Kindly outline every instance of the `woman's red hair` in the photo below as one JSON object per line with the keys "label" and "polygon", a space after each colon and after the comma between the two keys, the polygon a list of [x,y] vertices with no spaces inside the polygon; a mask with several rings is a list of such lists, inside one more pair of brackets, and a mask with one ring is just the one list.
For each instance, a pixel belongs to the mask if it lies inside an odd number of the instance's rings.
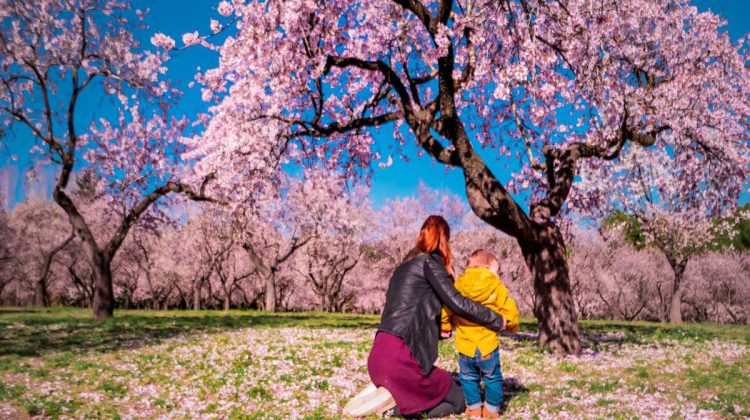
{"label": "woman's red hair", "polygon": [[450,228],[447,222],[442,216],[436,215],[431,215],[425,221],[422,226],[417,238],[415,249],[425,253],[432,253],[437,250],[443,260],[446,269],[452,276],[453,256],[449,246],[450,232]]}

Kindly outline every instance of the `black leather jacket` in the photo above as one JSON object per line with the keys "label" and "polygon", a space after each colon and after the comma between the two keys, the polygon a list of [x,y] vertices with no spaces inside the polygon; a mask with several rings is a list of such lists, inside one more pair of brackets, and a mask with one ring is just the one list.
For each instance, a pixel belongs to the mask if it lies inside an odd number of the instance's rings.
{"label": "black leather jacket", "polygon": [[484,306],[464,297],[455,289],[452,278],[447,272],[438,253],[428,254],[422,253],[404,262],[397,268],[389,282],[384,309],[378,330],[403,338],[426,376],[430,372],[437,357],[438,350],[437,346],[440,332],[441,305],[448,307],[455,315],[484,326],[494,331],[500,331],[504,323],[503,318]]}

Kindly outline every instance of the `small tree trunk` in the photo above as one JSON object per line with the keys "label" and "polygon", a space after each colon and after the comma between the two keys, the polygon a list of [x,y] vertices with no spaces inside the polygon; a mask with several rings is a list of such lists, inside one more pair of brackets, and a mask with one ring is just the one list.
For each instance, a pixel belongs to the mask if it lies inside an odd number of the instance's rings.
{"label": "small tree trunk", "polygon": [[45,276],[41,276],[37,279],[35,287],[34,299],[33,304],[36,306],[42,306],[46,307],[49,306],[49,301],[47,293],[46,280]]}
{"label": "small tree trunk", "polygon": [[[669,308],[669,322],[675,324],[679,324],[683,323],[681,307],[682,301],[682,281],[684,272],[687,264],[687,260],[677,262],[676,264],[671,264],[674,272],[673,287],[673,291]],[[671,263],[674,259],[669,259]]]}
{"label": "small tree trunk", "polygon": [[681,312],[682,294],[682,289],[678,289],[673,292],[670,304],[669,315],[669,323],[679,324],[683,323]]}
{"label": "small tree trunk", "polygon": [[198,311],[201,309],[201,291],[203,284],[203,278],[200,278],[195,281],[193,289],[193,302],[192,306],[193,310]]}
{"label": "small tree trunk", "polygon": [[577,354],[580,350],[580,339],[575,310],[569,278],[564,242],[558,228],[551,223],[540,228],[540,243],[522,246],[522,251],[533,278],[536,297],[534,307],[534,313],[539,323],[539,345],[548,348],[556,353]]}
{"label": "small tree trunk", "polygon": [[675,324],[679,324],[683,323],[682,315],[681,311],[682,297],[681,278],[683,274],[676,271],[673,289],[673,293],[671,298],[669,310],[669,322]]}
{"label": "small tree trunk", "polygon": [[223,307],[224,311],[228,311],[230,308],[230,296],[227,294],[225,294],[223,301]]}
{"label": "small tree trunk", "polygon": [[35,289],[34,302],[34,306],[49,306],[50,304],[47,288],[47,280],[48,280],[52,262],[56,254],[63,249],[73,240],[74,236],[71,234],[69,237],[52,250],[45,256],[44,261],[39,278],[37,280]]}
{"label": "small tree trunk", "polygon": [[101,252],[94,255],[93,262],[94,284],[94,296],[93,300],[94,312],[94,318],[97,320],[102,320],[113,316],[114,304],[114,296],[112,282],[111,263]]}
{"label": "small tree trunk", "polygon": [[265,300],[264,307],[265,311],[272,312],[276,312],[276,304],[275,281],[275,276],[272,271],[271,274],[266,277],[265,292]]}

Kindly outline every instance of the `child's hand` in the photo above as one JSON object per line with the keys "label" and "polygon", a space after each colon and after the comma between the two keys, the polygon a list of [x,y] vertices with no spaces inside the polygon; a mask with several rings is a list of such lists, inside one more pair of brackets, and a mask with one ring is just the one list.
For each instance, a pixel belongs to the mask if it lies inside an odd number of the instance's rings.
{"label": "child's hand", "polygon": [[441,330],[440,337],[442,339],[446,339],[451,337],[452,333],[452,331],[450,330]]}

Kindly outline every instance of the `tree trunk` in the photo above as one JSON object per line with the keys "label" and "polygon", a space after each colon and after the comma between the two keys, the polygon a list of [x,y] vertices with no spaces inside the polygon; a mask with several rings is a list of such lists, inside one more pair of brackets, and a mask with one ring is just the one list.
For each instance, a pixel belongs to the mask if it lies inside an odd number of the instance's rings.
{"label": "tree trunk", "polygon": [[682,284],[683,276],[687,263],[687,259],[680,261],[676,261],[672,258],[667,257],[669,260],[674,272],[672,295],[669,308],[669,322],[675,324],[679,324],[683,323],[681,307],[682,301]]}
{"label": "tree trunk", "polygon": [[271,312],[275,312],[276,308],[275,278],[274,272],[270,272],[272,273],[266,277],[265,292],[265,300],[264,307],[265,311]]}
{"label": "tree trunk", "polygon": [[49,306],[49,299],[47,293],[46,280],[46,276],[42,275],[37,279],[35,287],[34,299],[33,304],[36,306],[41,306],[45,307]]}
{"label": "tree trunk", "polygon": [[66,247],[74,238],[74,235],[71,235],[47,254],[44,258],[44,260],[40,275],[36,283],[34,299],[34,306],[49,306],[50,304],[47,288],[47,282],[53,260],[56,254]]}
{"label": "tree trunk", "polygon": [[[275,312],[276,308],[276,298],[275,276],[279,261],[280,260],[276,259],[276,265],[270,266],[264,262],[260,255],[259,256],[252,244],[244,242],[243,247],[246,251],[251,262],[256,268],[262,279],[265,278],[264,299],[264,311]],[[292,254],[291,250],[287,256]],[[296,249],[292,247],[292,250]]]}
{"label": "tree trunk", "polygon": [[192,306],[193,310],[198,311],[201,309],[201,290],[203,286],[204,278],[200,278],[195,281],[193,289],[193,302]]}
{"label": "tree trunk", "polygon": [[683,323],[681,312],[682,294],[682,289],[678,289],[673,292],[670,304],[669,315],[669,322],[675,324],[679,324]]}
{"label": "tree trunk", "polygon": [[674,277],[673,288],[673,292],[670,303],[669,312],[669,322],[675,324],[679,324],[683,323],[681,308],[682,300],[682,289],[681,284],[683,272],[681,271],[675,270]]}
{"label": "tree trunk", "polygon": [[93,301],[94,311],[94,318],[97,320],[102,320],[113,316],[114,304],[114,297],[112,281],[111,264],[109,260],[100,253],[94,255],[92,267],[94,275],[94,297]]}
{"label": "tree trunk", "polygon": [[539,323],[539,345],[548,348],[556,353],[577,354],[580,350],[580,339],[575,310],[569,278],[564,242],[558,228],[550,223],[540,228],[539,235],[540,243],[529,245],[522,245],[522,252],[533,277],[536,300],[534,307],[534,314]]}
{"label": "tree trunk", "polygon": [[223,309],[224,311],[228,311],[230,308],[230,296],[227,294],[225,294],[223,301]]}

